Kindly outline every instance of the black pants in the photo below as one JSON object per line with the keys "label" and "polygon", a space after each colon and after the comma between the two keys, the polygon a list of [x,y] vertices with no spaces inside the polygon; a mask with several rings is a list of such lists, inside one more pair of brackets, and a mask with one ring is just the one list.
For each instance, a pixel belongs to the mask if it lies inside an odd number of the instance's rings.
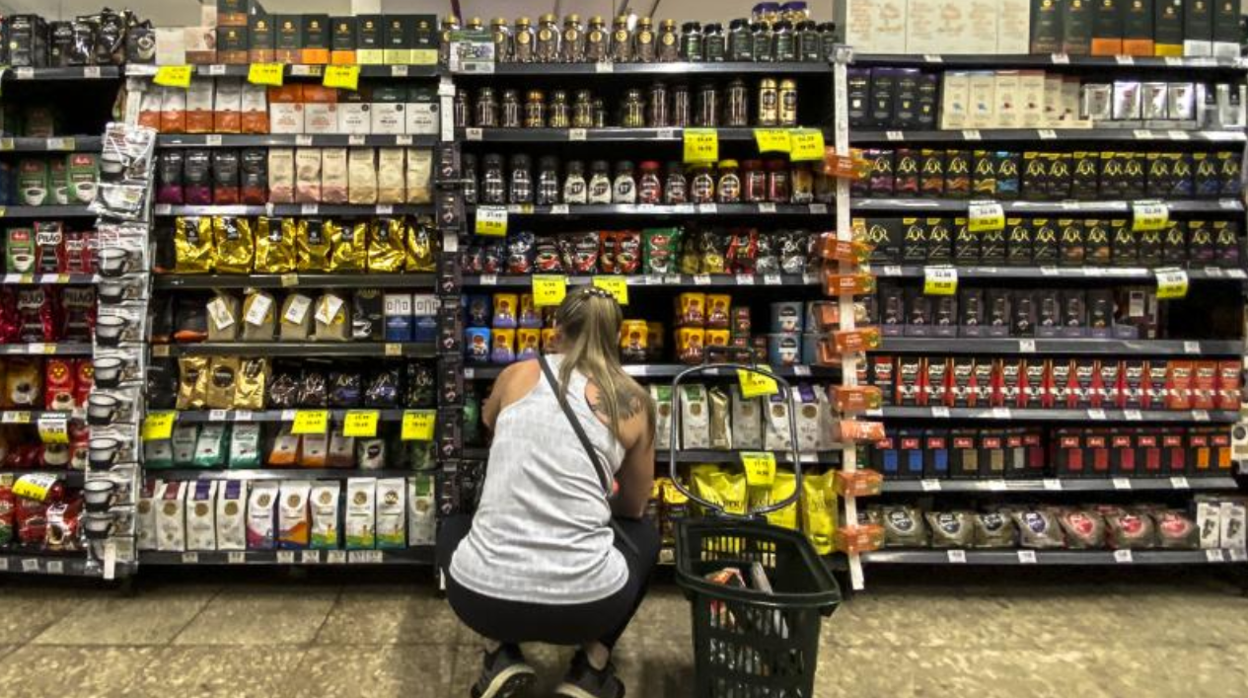
{"label": "black pants", "polygon": [[575,605],[554,605],[518,602],[485,596],[457,584],[449,573],[451,557],[471,527],[471,516],[459,515],[444,520],[437,540],[438,564],[445,577],[447,597],[454,611],[465,624],[484,637],[505,644],[532,642],[559,645],[579,645],[595,641],[613,649],[644,599],[650,575],[657,561],[660,544],[659,534],[650,522],[624,519],[615,519],[636,550],[616,536],[615,546],[624,555],[629,573],[627,583],[620,591],[602,600]]}

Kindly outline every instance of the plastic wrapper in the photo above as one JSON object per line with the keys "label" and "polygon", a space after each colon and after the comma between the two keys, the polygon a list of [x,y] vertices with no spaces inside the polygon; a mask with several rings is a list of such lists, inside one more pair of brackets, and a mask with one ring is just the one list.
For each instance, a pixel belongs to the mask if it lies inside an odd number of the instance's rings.
{"label": "plastic wrapper", "polygon": [[802,231],[793,231],[778,234],[779,247],[780,269],[782,273],[791,274],[802,274],[806,271],[809,249],[808,235]]}
{"label": "plastic wrapper", "polygon": [[534,240],[533,253],[533,273],[561,273],[565,271],[559,251],[557,239],[552,236],[536,236]]}
{"label": "plastic wrapper", "polygon": [[1152,517],[1148,513],[1142,512],[1118,510],[1104,514],[1107,532],[1107,542],[1112,549],[1143,549],[1155,547],[1157,541],[1156,531]]}
{"label": "plastic wrapper", "polygon": [[[263,358],[243,358],[237,375],[233,405],[235,409],[258,410],[264,409],[266,390],[266,386],[270,372],[268,360]],[[234,425],[236,429],[242,425]]]}
{"label": "plastic wrapper", "polygon": [[187,205],[212,205],[212,166],[211,152],[205,149],[187,149],[184,155],[182,182],[183,199]]}
{"label": "plastic wrapper", "polygon": [[253,268],[255,253],[255,243],[253,238],[250,219],[228,216],[214,216],[212,220],[213,237],[216,253],[215,269],[218,273],[233,274],[250,274]]}
{"label": "plastic wrapper", "polygon": [[363,272],[368,265],[369,222],[356,220],[341,224],[326,222],[326,226],[331,242],[332,250],[329,266],[330,272]]}
{"label": "plastic wrapper", "polygon": [[[332,244],[322,219],[298,219],[296,233],[297,268],[299,272],[324,272],[329,270],[329,258]],[[282,225],[287,225],[285,219]]]}
{"label": "plastic wrapper", "polygon": [[1061,512],[1058,518],[1066,539],[1067,547],[1074,549],[1094,549],[1104,547],[1106,529],[1104,520],[1097,512],[1080,509],[1068,509]]}
{"label": "plastic wrapper", "polygon": [[392,273],[402,271],[406,260],[405,236],[406,232],[404,219],[400,218],[379,218],[370,238],[368,249],[368,268],[370,272]]}
{"label": "plastic wrapper", "polygon": [[1008,514],[998,512],[976,513],[973,518],[974,536],[974,545],[978,548],[1011,548],[1016,546],[1017,529],[1013,520]]}
{"label": "plastic wrapper", "polygon": [[406,259],[406,271],[411,272],[435,272],[437,268],[437,258],[438,246],[435,231],[426,219],[417,221],[413,221],[407,225],[406,245],[407,252]]}
{"label": "plastic wrapper", "polygon": [[296,222],[292,219],[273,218],[261,215],[256,221],[254,269],[256,273],[281,274],[293,272],[297,268],[296,259]]}
{"label": "plastic wrapper", "polygon": [[974,516],[971,512],[963,511],[953,511],[949,512],[928,512],[925,516],[931,535],[931,545],[935,548],[969,548],[973,542],[975,537]]}
{"label": "plastic wrapper", "polygon": [[184,204],[183,176],[184,151],[180,149],[170,149],[161,152],[157,163],[157,190],[156,199],[157,203],[176,204]]}
{"label": "plastic wrapper", "polygon": [[1161,548],[1172,549],[1194,549],[1199,547],[1199,530],[1192,519],[1182,511],[1166,510],[1154,514],[1158,541]]}
{"label": "plastic wrapper", "polygon": [[682,235],[681,228],[650,228],[642,231],[643,243],[643,257],[645,273],[661,274],[674,274],[679,273],[679,253]]}
{"label": "plastic wrapper", "polygon": [[240,176],[240,162],[238,152],[230,149],[219,149],[212,152],[213,203],[217,205],[235,205],[241,203]]}
{"label": "plastic wrapper", "polygon": [[728,272],[736,274],[752,274],[756,272],[756,266],[758,255],[758,244],[759,234],[755,229],[733,231],[729,236],[727,251],[727,260]]}
{"label": "plastic wrapper", "polygon": [[366,407],[389,408],[398,407],[401,395],[401,368],[391,367],[374,372],[370,377],[364,391],[364,403]]}
{"label": "plastic wrapper", "polygon": [[325,372],[318,370],[304,370],[299,379],[296,404],[301,407],[327,407],[328,397],[329,390],[328,379]]}
{"label": "plastic wrapper", "polygon": [[299,405],[300,389],[301,380],[298,371],[287,369],[283,370],[275,370],[268,386],[268,404],[271,409],[286,409],[293,408]]}
{"label": "plastic wrapper", "polygon": [[1041,549],[1060,548],[1065,544],[1061,528],[1056,515],[1051,510],[1044,508],[1027,508],[1011,513],[1020,533],[1019,544],[1025,548]]}
{"label": "plastic wrapper", "polygon": [[881,523],[885,530],[887,547],[922,547],[927,546],[929,542],[928,531],[922,514],[917,507],[893,505],[895,506],[884,506],[881,511]]}
{"label": "plastic wrapper", "polygon": [[533,274],[534,265],[536,237],[531,232],[519,232],[507,237],[506,245],[505,274]]}
{"label": "plastic wrapper", "polygon": [[729,239],[726,235],[712,231],[705,231],[700,238],[699,257],[699,269],[702,274],[723,274],[728,273],[727,258]]}
{"label": "plastic wrapper", "polygon": [[568,273],[579,274],[591,274],[597,271],[600,252],[600,244],[598,234],[592,231],[575,233],[559,236],[558,242],[562,256],[563,265]]}
{"label": "plastic wrapper", "polygon": [[350,408],[360,406],[363,396],[363,376],[358,372],[353,371],[349,372],[330,372],[329,379],[328,406],[334,408]]}

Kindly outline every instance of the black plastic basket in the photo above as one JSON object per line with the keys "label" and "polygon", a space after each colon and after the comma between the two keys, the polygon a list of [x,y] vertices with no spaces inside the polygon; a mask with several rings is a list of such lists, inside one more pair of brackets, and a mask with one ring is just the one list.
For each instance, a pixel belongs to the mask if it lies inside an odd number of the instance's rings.
{"label": "black plastic basket", "polygon": [[[676,531],[676,580],[692,604],[695,663],[695,698],[813,698],[822,618],[833,614],[842,599],[838,583],[802,532],[772,526],[756,516],[795,504],[802,491],[800,460],[797,456],[796,429],[792,428],[792,452],[796,482],[794,496],[744,516],[729,515],[685,488],[677,478],[675,454],[670,458],[674,483],[689,498],[716,512],[707,518],[678,520]],[[754,563],[760,564],[771,587],[771,592],[731,587],[706,580],[708,574],[730,567],[739,568],[749,579]],[[672,451],[678,442],[679,388],[683,378],[710,370],[745,369],[774,378],[787,400],[790,386],[783,379],[763,369],[723,364],[692,368],[673,379]]]}

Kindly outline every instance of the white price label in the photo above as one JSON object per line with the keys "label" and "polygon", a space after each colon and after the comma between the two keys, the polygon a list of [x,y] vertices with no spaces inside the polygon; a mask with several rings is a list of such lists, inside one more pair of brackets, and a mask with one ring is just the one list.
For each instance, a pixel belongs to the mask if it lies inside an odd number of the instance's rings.
{"label": "white price label", "polygon": [[199,560],[198,553],[196,552],[184,552],[181,556],[181,560],[182,564],[198,564]]}
{"label": "white price label", "polygon": [[583,128],[573,128],[568,130],[568,141],[587,141],[587,130]]}
{"label": "white price label", "polygon": [[321,560],[320,551],[316,550],[304,550],[300,552],[300,559],[299,557],[300,564],[320,564]]}
{"label": "white price label", "polygon": [[83,77],[87,79],[101,79],[102,73],[100,66],[87,66],[83,68]]}
{"label": "white price label", "polygon": [[1205,552],[1207,562],[1214,563],[1220,563],[1225,561],[1225,556],[1224,552],[1220,547],[1215,549],[1207,549]]}
{"label": "white price label", "polygon": [[1047,491],[1061,491],[1063,487],[1062,481],[1059,479],[1051,478],[1047,478],[1042,481],[1043,489]]}
{"label": "white price label", "polygon": [[352,134],[348,136],[348,146],[364,146],[366,143],[366,136],[359,134]]}
{"label": "white price label", "polygon": [[232,551],[227,553],[227,563],[232,565],[235,564],[246,564],[246,553],[242,551]]}
{"label": "white price label", "polygon": [[942,490],[942,484],[940,480],[932,479],[925,479],[920,481],[920,487],[923,492],[937,492]]}
{"label": "white price label", "polygon": [[1012,412],[1010,408],[1001,407],[997,407],[991,409],[991,418],[996,419],[1007,420],[1012,419]]}
{"label": "white price label", "polygon": [[103,562],[103,578],[106,580],[114,580],[116,572],[117,549],[116,542],[112,540],[107,540],[104,545]]}
{"label": "white price label", "polygon": [[375,213],[378,215],[392,215],[394,212],[394,206],[390,204],[380,204],[375,207]]}
{"label": "white price label", "polygon": [[816,215],[824,215],[828,213],[828,208],[826,203],[813,203],[808,206],[809,213]]}
{"label": "white price label", "polygon": [[718,209],[717,204],[713,203],[697,204],[697,214],[709,215],[718,214]]}
{"label": "white price label", "polygon": [[1037,564],[1037,558],[1035,550],[1019,550],[1017,554],[1019,564]]}
{"label": "white price label", "polygon": [[1121,477],[1112,478],[1112,485],[1115,490],[1132,490],[1132,485],[1130,479]]}
{"label": "white price label", "polygon": [[782,285],[782,276],[779,274],[765,274],[763,277],[763,281],[764,285]]}
{"label": "white price label", "polygon": [[938,54],[924,54],[923,57],[924,62],[929,63],[943,63],[943,57]]}
{"label": "white price label", "polygon": [[902,267],[897,265],[888,265],[881,268],[880,276],[893,277],[900,277],[903,273]]}
{"label": "white price label", "polygon": [[992,480],[988,480],[986,484],[988,491],[997,492],[1005,491],[1007,487],[1006,482],[1001,479],[994,479]]}
{"label": "white price label", "polygon": [[1049,129],[1039,129],[1038,132],[1039,139],[1044,140],[1054,140],[1057,138],[1057,134],[1055,130]]}
{"label": "white price label", "polygon": [[1129,55],[1120,55],[1115,56],[1116,61],[1119,65],[1130,66],[1135,64],[1133,56]]}
{"label": "white price label", "polygon": [[49,574],[59,575],[64,573],[64,562],[59,560],[49,560],[46,565],[46,572]]}
{"label": "white price label", "polygon": [[329,550],[326,555],[326,560],[327,564],[345,564],[347,561],[346,551],[340,550]]}
{"label": "white price label", "polygon": [[284,320],[294,325],[301,325],[313,301],[310,297],[299,294],[296,294],[289,297],[287,310],[283,317]]}
{"label": "white price label", "polygon": [[37,572],[39,567],[39,563],[38,559],[26,558],[21,561],[22,572],[29,573]]}
{"label": "white price label", "polygon": [[1190,136],[1186,131],[1180,130],[1171,130],[1167,131],[1167,138],[1173,141],[1186,141],[1190,140]]}
{"label": "white price label", "polygon": [[223,64],[211,64],[207,66],[207,74],[210,76],[222,76],[226,75],[226,66]]}
{"label": "white price label", "polygon": [[1172,476],[1170,479],[1171,486],[1175,489],[1189,489],[1190,486],[1188,480],[1185,476]]}
{"label": "white price label", "polygon": [[1108,418],[1104,409],[1094,409],[1087,409],[1087,415],[1090,420],[1099,421],[1103,421]]}
{"label": "white price label", "polygon": [[19,80],[29,80],[34,78],[34,69],[30,67],[20,67],[15,70],[15,77]]}
{"label": "white price label", "polygon": [[777,212],[776,204],[772,203],[758,203],[758,209],[759,213],[764,214],[773,214]]}
{"label": "white price label", "polygon": [[931,408],[931,416],[934,418],[949,418],[951,414],[950,409],[944,406],[936,406]]}
{"label": "white price label", "polygon": [[1200,422],[1206,422],[1210,421],[1210,416],[1207,410],[1193,410],[1191,414],[1193,421]]}
{"label": "white price label", "polygon": [[294,564],[295,560],[295,552],[291,550],[285,551],[278,551],[276,555],[276,562],[279,564]]}
{"label": "white price label", "polygon": [[676,139],[676,130],[671,128],[662,128],[657,130],[656,139],[663,140],[672,140]]}
{"label": "white price label", "polygon": [[982,140],[982,136],[979,130],[975,129],[962,130],[962,136],[965,141],[978,141]]}
{"label": "white price label", "polygon": [[395,135],[395,146],[411,146],[414,142],[414,138],[410,135]]}
{"label": "white price label", "polygon": [[614,64],[609,61],[600,61],[596,63],[595,69],[597,73],[614,73]]}
{"label": "white price label", "polygon": [[735,278],[737,286],[753,286],[755,281],[754,275],[750,274],[737,274]]}
{"label": "white price label", "polygon": [[480,277],[480,284],[484,286],[493,286],[497,285],[498,281],[496,274],[482,274]]}
{"label": "white price label", "polygon": [[219,147],[223,144],[222,136],[218,134],[210,134],[205,136],[205,145],[209,147]]}
{"label": "white price label", "polygon": [[465,131],[465,139],[468,141],[481,141],[483,138],[483,128],[467,128]]}
{"label": "white price label", "polygon": [[404,65],[391,65],[391,77],[408,77],[408,66]]}
{"label": "white price label", "polygon": [[254,418],[254,413],[250,410],[235,410],[233,414],[233,421],[241,423],[250,423]]}
{"label": "white price label", "polygon": [[550,213],[553,215],[568,215],[570,212],[569,206],[566,204],[555,204],[551,206]]}
{"label": "white price label", "polygon": [[1152,140],[1154,136],[1153,132],[1148,129],[1133,129],[1133,135],[1136,140]]}
{"label": "white price label", "polygon": [[273,301],[272,297],[264,294],[256,294],[252,298],[247,312],[244,317],[245,321],[249,324],[260,326],[264,324],[267,316],[273,305]]}
{"label": "white price label", "polygon": [[812,375],[810,367],[806,365],[796,365],[792,367],[794,377],[808,377]]}
{"label": "white price label", "polygon": [[224,409],[213,409],[209,411],[208,421],[213,422],[223,422],[228,420],[229,416],[229,412]]}
{"label": "white price label", "polygon": [[301,204],[300,211],[301,215],[306,216],[314,216],[319,214],[319,204]]}
{"label": "white price label", "polygon": [[1186,270],[1174,268],[1168,269],[1158,269],[1154,271],[1157,282],[1157,299],[1178,299],[1183,298],[1188,294],[1189,280]]}
{"label": "white price label", "polygon": [[889,141],[905,141],[905,135],[903,131],[897,130],[891,130],[886,132],[886,139]]}
{"label": "white price label", "polygon": [[1055,65],[1069,65],[1070,61],[1069,55],[1065,53],[1053,53],[1050,57],[1051,63]]}
{"label": "white price label", "polygon": [[1040,269],[1041,276],[1060,276],[1060,271],[1057,267],[1051,266],[1042,266],[1038,268]]}
{"label": "white price label", "polygon": [[702,286],[709,286],[712,282],[712,277],[708,274],[697,274],[692,277],[693,285]]}
{"label": "white price label", "polygon": [[947,556],[948,562],[954,564],[965,564],[967,560],[965,550],[956,549],[954,550],[947,550]]}
{"label": "white price label", "polygon": [[1130,409],[1128,410],[1124,410],[1124,418],[1128,421],[1143,421],[1143,415],[1141,411],[1137,409]]}
{"label": "white price label", "polygon": [[1035,340],[1029,339],[1019,340],[1019,353],[1036,353],[1036,345]]}
{"label": "white price label", "polygon": [[1134,562],[1132,551],[1128,549],[1124,549],[1122,550],[1116,550],[1113,552],[1114,562],[1122,564],[1129,564]]}
{"label": "white price label", "polygon": [[1184,353],[1189,354],[1200,354],[1200,343],[1197,341],[1184,341],[1183,344]]}

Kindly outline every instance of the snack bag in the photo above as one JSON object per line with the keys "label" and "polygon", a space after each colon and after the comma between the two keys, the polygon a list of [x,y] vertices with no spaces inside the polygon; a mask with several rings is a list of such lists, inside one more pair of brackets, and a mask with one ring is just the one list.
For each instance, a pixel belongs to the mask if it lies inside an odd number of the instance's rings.
{"label": "snack bag", "polygon": [[807,535],[819,555],[827,555],[834,551],[833,539],[837,525],[837,508],[836,495],[832,487],[832,473],[821,475],[803,475],[803,490],[804,522]]}

